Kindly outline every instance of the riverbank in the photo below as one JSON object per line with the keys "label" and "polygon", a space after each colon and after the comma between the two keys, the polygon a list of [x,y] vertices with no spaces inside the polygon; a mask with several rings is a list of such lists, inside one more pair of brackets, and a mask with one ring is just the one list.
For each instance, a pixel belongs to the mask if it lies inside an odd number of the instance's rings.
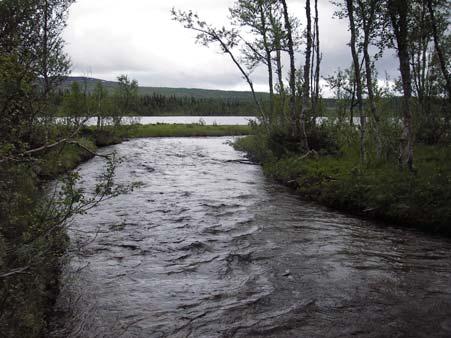
{"label": "riverbank", "polygon": [[318,202],[329,207],[359,215],[419,229],[423,231],[451,236],[451,148],[443,146],[416,146],[415,173],[402,172],[392,163],[385,163],[367,167],[355,166],[359,161],[354,156],[346,155],[313,156],[289,155],[279,158],[263,147],[264,143],[255,136],[250,136],[239,140],[235,144],[236,149],[247,153],[251,159],[262,164],[265,174],[281,183],[294,188],[306,199]]}
{"label": "riverbank", "polygon": [[[42,239],[28,243],[28,239],[47,231],[44,224],[39,223],[39,212],[43,194],[42,187],[44,183],[57,178],[61,175],[74,169],[84,162],[94,157],[98,148],[119,143],[126,139],[149,137],[231,136],[250,134],[251,128],[247,126],[209,126],[198,124],[182,125],[157,124],[159,125],[142,125],[122,126],[118,128],[106,128],[99,130],[93,127],[82,128],[75,142],[61,144],[44,153],[31,165],[12,165],[5,167],[2,173],[10,182],[10,190],[15,191],[15,202],[11,204],[16,207],[8,210],[9,215],[1,215],[2,227],[9,229],[4,237],[0,236],[0,300],[3,304],[0,316],[0,331],[10,337],[46,337],[47,322],[59,290],[58,282],[61,268],[61,258],[68,247],[68,239],[64,228],[54,230],[45,235]],[[25,266],[27,270],[2,277],[3,272],[9,273]],[[17,248],[12,251],[6,248]]]}
{"label": "riverbank", "polygon": [[58,213],[53,205],[46,206],[48,201],[43,197],[46,193],[46,182],[55,179],[60,175],[73,169],[93,157],[97,146],[90,140],[82,137],[76,140],[82,147],[75,144],[61,144],[35,158],[33,162],[3,164],[0,176],[1,187],[0,192],[2,196],[0,218],[2,230],[0,234],[0,301],[2,305],[0,313],[0,336],[11,337],[45,337],[48,320],[52,312],[53,305],[59,292],[59,278],[61,271],[61,259],[66,251],[69,243],[65,228],[61,226],[53,227],[46,213]]}

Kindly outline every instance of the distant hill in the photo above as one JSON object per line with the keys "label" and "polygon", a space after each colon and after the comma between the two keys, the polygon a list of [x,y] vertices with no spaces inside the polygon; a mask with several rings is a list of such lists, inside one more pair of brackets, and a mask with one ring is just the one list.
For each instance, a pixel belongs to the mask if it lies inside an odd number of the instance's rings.
{"label": "distant hill", "polygon": [[[192,97],[200,99],[232,99],[242,101],[251,101],[253,100],[251,92],[241,91],[231,91],[215,90],[191,88],[180,88],[158,87],[143,87],[139,86],[139,95],[146,95],[159,94],[167,97],[171,96],[180,97]],[[61,86],[63,90],[70,89],[73,82],[77,82],[82,85],[86,83],[89,92],[93,89],[98,81],[102,82],[103,86],[110,90],[114,90],[118,86],[118,82],[104,80],[86,77],[67,77]],[[269,93],[256,93],[260,99],[265,100],[269,99]]]}

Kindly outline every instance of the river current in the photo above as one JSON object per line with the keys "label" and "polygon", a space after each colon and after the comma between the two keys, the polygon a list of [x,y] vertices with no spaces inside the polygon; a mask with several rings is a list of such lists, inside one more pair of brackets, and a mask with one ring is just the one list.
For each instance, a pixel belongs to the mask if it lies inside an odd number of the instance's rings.
{"label": "river current", "polygon": [[[408,230],[361,220],[302,200],[296,194],[264,177],[261,168],[247,161],[243,153],[237,152],[228,144],[233,138],[169,138],[137,139],[101,150],[105,152],[116,151],[124,160],[118,169],[117,180],[122,183],[139,182],[139,187],[132,192],[114,198],[75,218],[69,231],[72,244],[71,256],[65,267],[52,332],[53,337],[286,337],[451,337],[451,241]],[[80,166],[84,187],[89,191],[102,171],[103,158],[96,158]]]}

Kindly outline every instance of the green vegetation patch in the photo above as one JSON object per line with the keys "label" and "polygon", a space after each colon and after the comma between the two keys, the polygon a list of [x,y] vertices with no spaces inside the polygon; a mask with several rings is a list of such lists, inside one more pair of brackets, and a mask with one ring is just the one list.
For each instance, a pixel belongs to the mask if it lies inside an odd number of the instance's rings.
{"label": "green vegetation patch", "polygon": [[231,136],[248,135],[252,133],[252,129],[250,126],[236,125],[214,125],[192,124],[165,124],[145,125],[138,124],[129,126],[107,127],[100,129],[93,127],[87,128],[83,131],[83,135],[92,138],[98,146],[103,146],[118,143],[125,138],[163,137],[184,137]]}
{"label": "green vegetation patch", "polygon": [[45,217],[49,209],[47,205],[48,199],[44,198],[48,193],[42,180],[52,179],[63,173],[73,169],[84,161],[92,157],[92,153],[84,148],[94,151],[95,147],[91,140],[81,138],[76,141],[84,147],[73,144],[62,144],[44,153],[38,157],[30,164],[18,164],[4,165],[0,177],[0,220],[2,228],[0,235],[0,261],[1,271],[9,271],[9,275],[0,276],[0,298],[2,302],[2,317],[0,323],[1,330],[5,337],[35,337],[44,336],[47,326],[49,316],[58,292],[58,281],[61,266],[60,261],[68,245],[68,239],[65,228],[61,226],[55,227],[50,230]]}
{"label": "green vegetation patch", "polygon": [[400,225],[413,227],[430,232],[451,235],[451,148],[446,146],[435,146],[417,145],[416,156],[415,172],[411,173],[401,170],[392,162],[388,162],[363,166],[359,165],[358,155],[345,154],[324,156],[314,155],[306,157],[298,154],[286,154],[278,159],[268,148],[261,136],[250,136],[238,140],[235,144],[236,149],[247,152],[250,158],[263,164],[265,174],[284,184],[294,187],[305,198],[338,209],[395,223]]}
{"label": "green vegetation patch", "polygon": [[134,138],[145,137],[191,137],[214,136],[225,136],[248,135],[250,134],[252,130],[249,126],[234,125],[213,125],[191,124],[157,124],[155,125],[136,125],[129,127],[123,127],[126,137]]}

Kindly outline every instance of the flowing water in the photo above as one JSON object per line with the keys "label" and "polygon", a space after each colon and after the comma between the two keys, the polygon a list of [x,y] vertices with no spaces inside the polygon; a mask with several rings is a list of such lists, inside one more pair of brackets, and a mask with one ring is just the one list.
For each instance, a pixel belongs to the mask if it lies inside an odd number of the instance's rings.
{"label": "flowing water", "polygon": [[[260,167],[247,162],[243,154],[235,151],[226,143],[233,138],[197,138],[161,139],[137,139],[103,150],[109,152],[114,149],[125,159],[118,171],[118,180],[124,183],[134,181],[141,183],[138,189],[97,206],[87,214],[76,218],[70,231],[74,253],[65,270],[58,306],[60,313],[53,326],[53,337],[401,337],[451,337],[451,241],[411,231],[368,222],[301,201],[297,195],[265,178]],[[92,187],[102,168],[102,159],[98,158],[80,166],[86,188]]]}

